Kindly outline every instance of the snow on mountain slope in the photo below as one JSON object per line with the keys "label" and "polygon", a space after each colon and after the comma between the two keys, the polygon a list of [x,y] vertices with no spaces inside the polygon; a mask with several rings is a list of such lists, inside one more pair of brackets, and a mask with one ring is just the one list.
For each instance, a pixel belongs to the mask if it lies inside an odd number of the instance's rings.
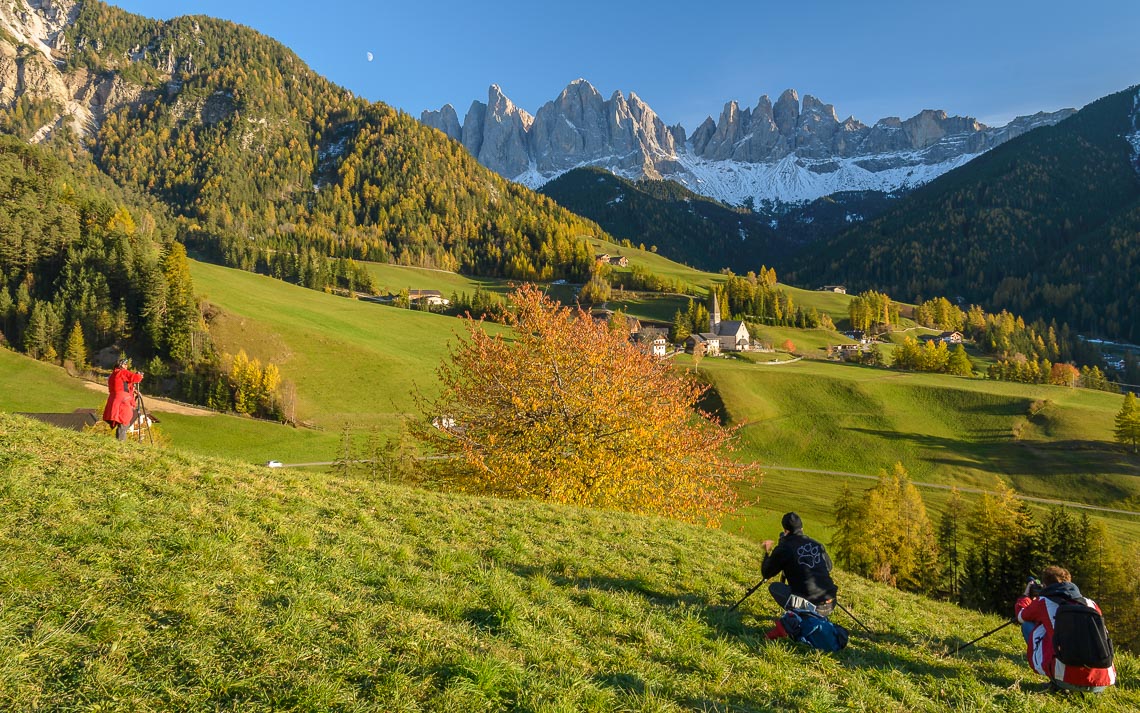
{"label": "snow on mountain slope", "polygon": [[1134,100],[1133,109],[1132,124],[1133,132],[1125,137],[1133,148],[1133,163],[1139,173],[1140,171],[1140,92],[1139,90]]}
{"label": "snow on mountain slope", "polygon": [[[904,163],[900,166],[873,171],[859,165],[861,158],[809,161],[790,155],[773,164],[752,164],[733,161],[709,161],[683,153],[677,158],[685,171],[665,176],[685,185],[694,191],[734,205],[741,204],[749,197],[758,205],[765,201],[797,203],[808,201],[838,192],[870,190],[886,192],[919,186],[967,162],[979,154],[963,154],[949,160],[932,164],[908,163],[912,157],[905,154],[892,156]],[[821,166],[828,168],[823,173],[813,169]]]}

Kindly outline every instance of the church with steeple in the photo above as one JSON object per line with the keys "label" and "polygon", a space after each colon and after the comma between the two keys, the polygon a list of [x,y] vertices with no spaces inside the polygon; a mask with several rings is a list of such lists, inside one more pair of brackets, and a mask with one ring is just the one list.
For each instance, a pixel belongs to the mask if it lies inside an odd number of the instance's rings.
{"label": "church with steeple", "polygon": [[722,321],[718,298],[714,291],[708,332],[691,335],[685,344],[688,349],[695,348],[697,344],[704,344],[706,356],[715,356],[722,352],[737,351],[748,351],[751,347],[751,339],[747,327],[743,321],[737,320]]}

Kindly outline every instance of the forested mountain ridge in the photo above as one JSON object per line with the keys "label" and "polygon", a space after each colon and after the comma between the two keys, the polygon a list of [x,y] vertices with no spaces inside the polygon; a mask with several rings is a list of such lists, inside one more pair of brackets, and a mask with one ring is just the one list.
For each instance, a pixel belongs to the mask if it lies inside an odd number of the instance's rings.
{"label": "forested mountain ridge", "polygon": [[[290,49],[247,28],[202,16],[153,21],[92,0],[78,3],[40,1],[27,6],[15,1],[1,14],[0,46],[8,63],[0,67],[0,126],[26,139],[65,143],[81,137],[98,167],[123,185],[139,187],[166,202],[180,218],[180,235],[188,244],[231,265],[258,269],[306,283],[323,256],[371,259],[522,278],[585,277],[593,258],[579,236],[602,234],[600,228],[482,167],[462,148],[402,112],[357,98],[310,70]],[[34,74],[44,81],[23,81]]]}
{"label": "forested mountain ridge", "polygon": [[76,170],[44,148],[28,145],[9,135],[0,139],[0,344],[21,350],[32,357],[56,362],[63,360],[83,370],[90,354],[109,346],[117,350],[130,340],[134,355],[158,357],[184,363],[195,358],[195,346],[203,346],[201,322],[183,246],[172,240],[172,222],[163,208],[119,188],[86,164],[87,171]]}
{"label": "forested mountain ridge", "polygon": [[898,298],[914,302],[935,295],[946,295],[1034,317],[1067,322],[1078,331],[1140,341],[1140,217],[1140,97],[1135,87],[1094,101],[1071,118],[1017,138],[917,190],[884,214],[829,239],[799,259],[791,278],[802,282],[843,282],[854,289],[883,289]]}
{"label": "forested mountain ridge", "polygon": [[616,238],[655,247],[671,259],[712,271],[727,267],[740,272],[757,269],[759,265],[771,263],[776,257],[787,255],[789,249],[763,217],[749,210],[736,209],[695,193],[673,181],[643,179],[635,182],[599,168],[578,168],[563,174],[541,187],[539,191],[571,210],[597,222]]}
{"label": "forested mountain ridge", "polygon": [[619,240],[656,247],[660,253],[672,259],[714,273],[726,267],[743,274],[762,265],[783,264],[822,237],[836,233],[848,225],[877,215],[896,200],[898,196],[874,191],[837,193],[801,205],[781,204],[754,211],[744,207],[734,207],[696,193],[672,180],[641,179],[634,181],[595,167],[582,167],[567,172],[543,185],[539,190],[573,212],[594,221]]}

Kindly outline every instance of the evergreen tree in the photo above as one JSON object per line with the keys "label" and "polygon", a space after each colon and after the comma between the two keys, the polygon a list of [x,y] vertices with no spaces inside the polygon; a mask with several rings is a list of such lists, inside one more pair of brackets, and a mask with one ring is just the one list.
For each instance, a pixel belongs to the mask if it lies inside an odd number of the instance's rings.
{"label": "evergreen tree", "polygon": [[987,493],[981,496],[967,520],[971,539],[962,582],[961,599],[963,604],[987,611],[1002,612],[1008,609],[1011,596],[1021,589],[1037,558],[1035,554],[1035,525],[1025,503],[1018,500],[1010,487],[998,480],[995,494]]}
{"label": "evergreen tree", "polygon": [[678,309],[675,314],[674,319],[669,331],[669,339],[672,344],[678,344],[684,342],[691,334],[688,323],[683,313]]}
{"label": "evergreen tree", "polygon": [[838,497],[832,507],[835,520],[835,528],[830,543],[835,560],[845,570],[856,572],[863,571],[869,568],[869,552],[863,536],[863,525],[866,515],[862,500],[854,495],[848,483],[844,481]]}
{"label": "evergreen tree", "polygon": [[941,554],[941,568],[945,578],[944,583],[945,591],[954,599],[959,595],[964,561],[964,536],[962,530],[966,515],[966,507],[960,492],[953,488],[939,523],[937,538],[938,547]]}
{"label": "evergreen tree", "polygon": [[973,366],[962,344],[958,344],[955,349],[950,355],[947,368],[948,373],[960,376],[971,376],[973,373]]}
{"label": "evergreen tree", "polygon": [[199,328],[200,319],[197,304],[193,289],[185,247],[178,243],[170,243],[161,264],[167,288],[161,344],[163,351],[176,361],[187,364],[192,358],[192,333]]}
{"label": "evergreen tree", "polygon": [[1115,427],[1114,431],[1115,439],[1120,443],[1131,446],[1132,452],[1136,453],[1140,444],[1140,407],[1137,403],[1136,395],[1132,392],[1127,392],[1121,409],[1115,417]]}
{"label": "evergreen tree", "polygon": [[69,335],[64,356],[65,361],[69,361],[73,363],[76,369],[84,370],[88,367],[87,358],[87,349],[80,323],[76,322],[73,326]]}
{"label": "evergreen tree", "polygon": [[34,301],[31,308],[23,337],[23,350],[30,356],[35,359],[43,358],[50,344],[46,313],[46,305],[39,301]]}

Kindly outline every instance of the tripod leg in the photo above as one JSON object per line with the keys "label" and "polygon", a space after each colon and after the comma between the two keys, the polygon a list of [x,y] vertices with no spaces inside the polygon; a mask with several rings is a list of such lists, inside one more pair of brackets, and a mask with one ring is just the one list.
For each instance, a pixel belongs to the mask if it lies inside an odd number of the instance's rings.
{"label": "tripod leg", "polygon": [[957,655],[962,650],[994,634],[1012,624],[1016,623],[1016,620],[1011,619],[1000,626],[966,643],[961,645],[955,649],[954,654]]}
{"label": "tripod leg", "polygon": [[875,633],[871,630],[857,618],[844,606],[836,599],[836,605],[841,609],[854,621],[863,629],[869,634]]}
{"label": "tripod leg", "polygon": [[734,604],[728,609],[729,613],[735,610],[758,589],[769,580],[765,578],[748,590],[743,597]]}

